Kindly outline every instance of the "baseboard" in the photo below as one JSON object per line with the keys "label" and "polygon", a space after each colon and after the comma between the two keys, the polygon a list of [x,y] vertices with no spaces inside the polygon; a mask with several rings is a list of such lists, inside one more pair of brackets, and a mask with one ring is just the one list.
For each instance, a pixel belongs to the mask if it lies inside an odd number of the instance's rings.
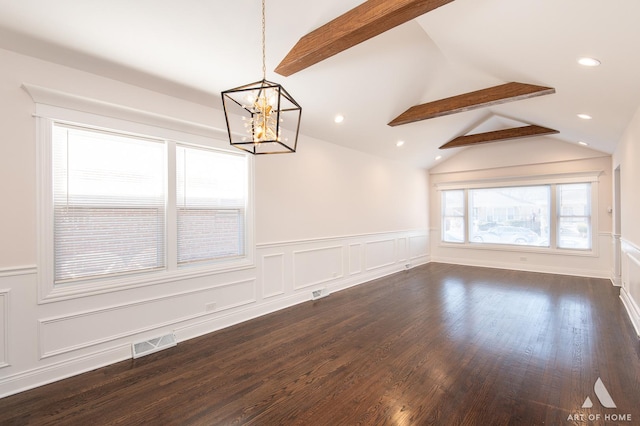
{"label": "baseboard", "polygon": [[621,288],[620,293],[620,298],[627,312],[636,332],[636,334],[640,339],[640,309],[633,299],[624,288]]}
{"label": "baseboard", "polygon": [[433,262],[459,265],[491,268],[529,272],[543,273],[583,277],[594,278],[611,279],[610,271],[606,270],[598,270],[578,269],[558,267],[531,265],[525,266],[518,264],[499,262],[494,262],[478,261],[470,259],[439,257],[434,257],[430,259]]}
{"label": "baseboard", "polygon": [[68,378],[131,358],[131,346],[127,344],[100,351],[39,367],[4,377],[0,379],[0,399],[15,394],[44,385]]}

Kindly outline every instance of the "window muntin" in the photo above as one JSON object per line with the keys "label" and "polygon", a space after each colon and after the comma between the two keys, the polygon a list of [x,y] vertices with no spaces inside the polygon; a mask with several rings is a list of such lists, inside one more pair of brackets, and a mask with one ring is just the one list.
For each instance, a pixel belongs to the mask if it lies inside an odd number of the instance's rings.
{"label": "window muntin", "polygon": [[591,231],[591,183],[580,183],[578,184],[572,184],[558,185],[557,189],[558,205],[558,226],[557,230],[558,240],[558,248],[585,250],[591,249],[592,240]]}
{"label": "window muntin", "polygon": [[465,203],[464,190],[451,190],[442,192],[442,241],[454,243],[464,243],[465,239]]}
{"label": "window muntin", "polygon": [[469,190],[469,206],[471,226],[469,228],[469,242],[476,243],[509,244],[532,246],[549,246],[550,188],[547,184],[543,186],[530,186],[495,188],[475,189]]}

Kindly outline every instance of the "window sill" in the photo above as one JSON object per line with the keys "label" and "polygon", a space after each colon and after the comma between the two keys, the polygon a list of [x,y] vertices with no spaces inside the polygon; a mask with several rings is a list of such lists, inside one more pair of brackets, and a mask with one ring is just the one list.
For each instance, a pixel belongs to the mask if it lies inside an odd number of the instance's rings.
{"label": "window sill", "polygon": [[441,241],[438,245],[440,248],[451,249],[478,250],[505,252],[514,252],[531,253],[547,255],[559,255],[585,257],[598,257],[598,253],[594,249],[586,250],[565,249],[557,248],[503,244],[477,243],[449,243]]}
{"label": "window sill", "polygon": [[224,266],[218,265],[210,265],[199,267],[187,267],[171,271],[165,270],[109,279],[96,279],[51,286],[51,290],[39,300],[39,304],[48,303],[91,296],[149,286],[227,273],[255,268],[255,264],[252,259],[248,258]]}

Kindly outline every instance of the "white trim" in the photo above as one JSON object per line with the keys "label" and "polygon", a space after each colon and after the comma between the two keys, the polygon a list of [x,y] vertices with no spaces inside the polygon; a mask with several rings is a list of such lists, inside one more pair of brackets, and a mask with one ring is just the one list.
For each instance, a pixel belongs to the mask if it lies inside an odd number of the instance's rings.
{"label": "white trim", "polygon": [[125,120],[140,124],[163,127],[169,129],[216,139],[228,139],[227,130],[203,124],[159,114],[125,106],[76,95],[23,82],[22,87],[31,97],[36,104],[43,105],[36,110],[36,115],[65,120],[60,114],[60,109],[50,107],[57,107],[116,119]]}
{"label": "white trim", "polygon": [[102,350],[38,367],[0,378],[0,398],[15,394],[60,380],[100,368],[121,361],[131,358],[131,347],[129,343],[128,344]]}
{"label": "white trim", "polygon": [[[261,267],[262,275],[262,285],[263,291],[262,298],[266,299],[285,294],[284,284],[285,282],[285,270],[284,263],[285,253],[273,253],[271,254],[266,254],[262,256],[262,269]],[[265,259],[270,258],[275,258],[280,257],[280,285],[281,289],[278,291],[270,293],[264,293],[265,283],[266,279],[265,274]]]}
{"label": "white trim", "polygon": [[[365,271],[369,271],[390,266],[395,264],[399,262],[397,254],[397,245],[396,243],[397,237],[393,238],[369,241],[365,242],[364,261]],[[389,262],[373,266],[369,266],[369,252],[368,248],[375,244],[386,243],[391,242],[393,246],[392,259],[394,259]]]}
{"label": "white trim", "polygon": [[37,273],[38,269],[36,265],[26,265],[24,266],[12,267],[4,268],[0,268],[0,278],[4,278],[9,277],[31,275]]}
{"label": "white trim", "polygon": [[160,301],[204,292],[223,287],[252,282],[254,289],[254,294],[251,300],[244,301],[231,305],[218,308],[213,312],[219,312],[240,306],[256,302],[255,291],[255,287],[256,279],[249,279],[219,284],[208,287],[173,293],[152,298],[119,304],[92,310],[88,310],[54,317],[38,319],[38,329],[40,357],[42,359],[70,352],[140,334],[154,330],[161,329],[211,314],[212,312],[208,311],[203,307],[203,311],[195,314],[169,320],[149,326],[102,338],[76,345],[52,351],[45,352],[44,347],[43,335],[44,327],[49,324],[83,318],[104,313],[112,312],[137,306],[140,306]]}
{"label": "white trim", "polygon": [[631,322],[635,330],[637,336],[640,337],[640,309],[633,299],[626,290],[625,288],[621,288],[620,294],[620,298],[627,312]]}
{"label": "white trim", "polygon": [[[336,280],[344,277],[344,248],[343,244],[338,246],[330,246],[314,248],[310,249],[298,250],[292,252],[292,262],[293,266],[292,271],[293,290],[301,290],[313,286]],[[330,250],[336,250],[337,248],[340,252],[340,273],[331,277],[323,278],[310,283],[307,283],[303,285],[297,285],[296,272],[296,255],[306,253],[325,251]]]}
{"label": "white trim", "polygon": [[418,236],[426,235],[428,233],[428,229],[413,229],[407,230],[381,232],[377,232],[357,234],[348,234],[340,236],[335,236],[312,238],[293,240],[288,240],[276,242],[264,243],[259,243],[255,246],[259,249],[273,248],[283,246],[297,245],[311,243],[342,240],[357,239],[379,236],[397,235]]}
{"label": "white trim", "polygon": [[519,186],[539,185],[560,184],[576,183],[597,182],[604,171],[592,171],[565,173],[555,174],[539,175],[534,177],[528,176],[512,176],[495,178],[479,179],[471,181],[451,181],[436,183],[434,185],[437,190],[473,189],[486,188],[498,188],[506,186],[510,187]]}
{"label": "white trim", "polygon": [[0,368],[2,368],[10,366],[9,357],[9,334],[10,330],[9,323],[9,310],[11,305],[10,302],[10,289],[0,289],[0,301],[2,302],[0,305],[0,312],[3,312],[2,318],[2,322],[4,325],[3,330],[3,334],[4,340],[0,342],[0,347],[2,350],[0,353]]}
{"label": "white trim", "polygon": [[518,271],[531,272],[562,275],[605,279],[610,280],[610,274],[608,270],[586,269],[582,268],[578,269],[574,268],[560,267],[549,265],[534,265],[524,266],[511,262],[489,261],[482,259],[473,259],[467,258],[463,259],[459,257],[435,256],[431,256],[431,262],[468,266],[500,269]]}

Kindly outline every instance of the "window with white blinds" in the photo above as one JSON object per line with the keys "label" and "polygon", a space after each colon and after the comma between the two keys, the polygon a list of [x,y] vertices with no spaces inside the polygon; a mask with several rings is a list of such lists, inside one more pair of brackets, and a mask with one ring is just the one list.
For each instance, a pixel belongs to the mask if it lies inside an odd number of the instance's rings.
{"label": "window with white blinds", "polygon": [[[51,230],[43,238],[47,251],[50,279],[54,286],[100,281],[129,281],[149,272],[179,274],[189,274],[195,266],[212,271],[245,266],[253,261],[247,250],[248,242],[253,240],[247,235],[250,207],[250,162],[246,155],[208,146],[209,140],[185,134],[185,143],[159,137],[147,137],[51,121],[46,121],[51,128],[48,162],[51,166],[52,185],[42,188],[48,205],[44,228]],[[193,138],[203,141],[203,145],[191,144]]]}
{"label": "window with white blinds", "polygon": [[165,267],[165,146],[163,142],[73,127],[54,123],[52,144],[53,167],[54,259],[54,280],[59,283],[90,277],[101,277],[119,274],[161,269]]}
{"label": "window with white blinds", "polygon": [[234,155],[201,148],[178,145],[176,149],[176,196],[177,218],[177,263],[181,265],[238,257],[245,254],[244,239],[246,201],[247,195],[247,161],[245,155]]}

